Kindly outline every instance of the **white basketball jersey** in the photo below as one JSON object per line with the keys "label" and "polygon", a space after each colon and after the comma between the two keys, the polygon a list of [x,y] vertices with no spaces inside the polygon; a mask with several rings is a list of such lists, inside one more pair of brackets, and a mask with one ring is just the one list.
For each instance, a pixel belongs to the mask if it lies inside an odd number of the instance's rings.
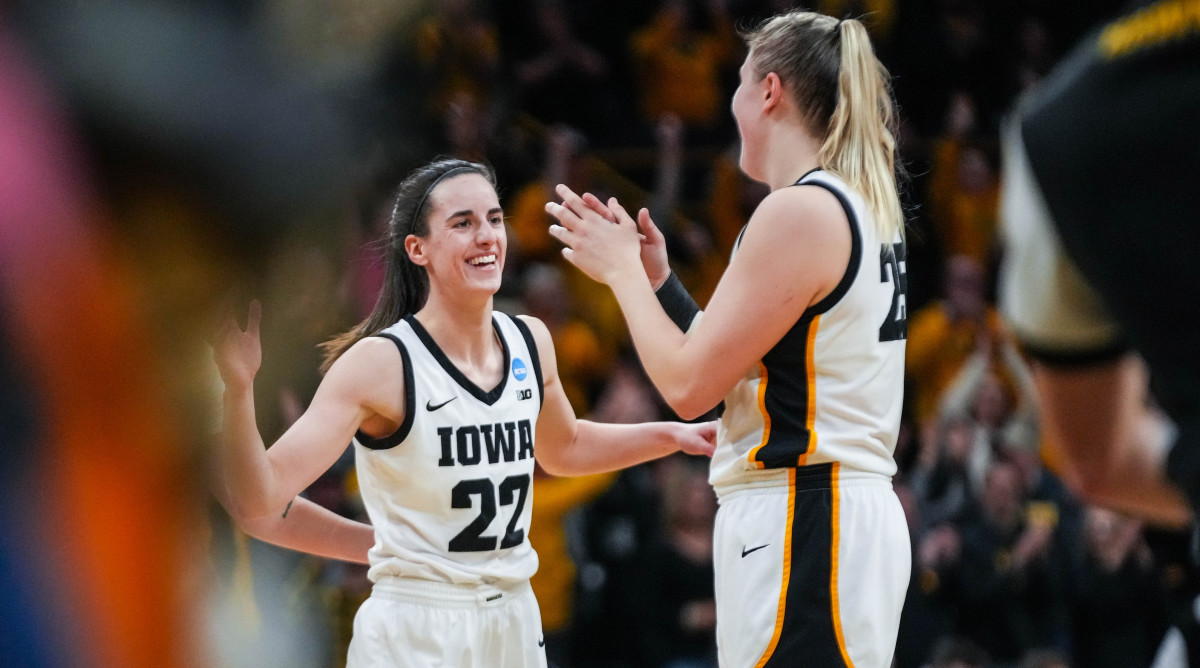
{"label": "white basketball jersey", "polygon": [[484,391],[468,379],[454,366],[420,323],[411,315],[380,333],[395,342],[405,362],[405,421],[392,436],[374,440],[359,431],[355,439],[356,463],[362,498],[376,533],[376,543],[369,553],[371,581],[393,576],[458,584],[510,584],[526,580],[536,572],[539,561],[527,538],[530,523],[535,429],[542,402],[542,375],[535,344],[525,323],[499,312],[493,314],[493,325],[504,350],[506,374],[496,387]]}
{"label": "white basketball jersey", "polygon": [[786,468],[839,461],[843,477],[860,473],[892,476],[896,469],[893,456],[902,408],[906,326],[906,248],[899,234],[885,241],[879,238],[872,215],[860,196],[847,187],[841,179],[819,168],[802,177],[795,185],[823,187],[838,197],[848,218],[852,236],[852,252],[845,275],[830,295],[807,309],[790,331],[743,377],[725,398],[709,480],[720,493],[738,485],[787,484]]}

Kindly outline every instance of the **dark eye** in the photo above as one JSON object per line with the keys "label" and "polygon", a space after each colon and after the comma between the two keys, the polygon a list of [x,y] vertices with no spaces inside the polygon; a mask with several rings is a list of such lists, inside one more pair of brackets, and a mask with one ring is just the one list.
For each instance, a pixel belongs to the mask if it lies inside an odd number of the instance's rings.
{"label": "dark eye", "polygon": [[454,227],[464,227],[470,225],[470,221],[467,219],[462,219],[455,222]]}
{"label": "dark eye", "polygon": [[493,216],[490,220],[491,223],[495,225],[503,224],[504,220],[502,216]]}

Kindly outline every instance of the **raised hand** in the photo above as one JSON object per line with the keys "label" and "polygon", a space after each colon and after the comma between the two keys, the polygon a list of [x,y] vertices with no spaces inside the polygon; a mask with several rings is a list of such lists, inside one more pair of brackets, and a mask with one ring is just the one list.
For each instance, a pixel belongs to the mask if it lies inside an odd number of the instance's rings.
{"label": "raised hand", "polygon": [[607,217],[587,202],[564,185],[555,188],[563,203],[548,202],[545,208],[559,223],[550,227],[550,234],[566,246],[562,252],[565,258],[595,280],[610,285],[620,277],[644,273],[641,267],[641,239],[636,225],[628,215],[619,215],[623,210],[609,212],[617,215],[613,218]]}
{"label": "raised hand", "polygon": [[222,378],[226,385],[245,385],[251,383],[261,365],[262,355],[261,351],[260,330],[262,307],[258,300],[252,300],[249,307],[246,329],[243,331],[235,315],[232,303],[225,311],[222,322],[210,339],[214,358]]}
{"label": "raised hand", "polygon": [[[669,278],[671,271],[669,264],[665,238],[652,220],[648,209],[643,208],[638,211],[637,225],[640,232],[641,250],[640,255],[644,269],[653,289],[657,290]],[[617,215],[629,218],[628,214],[615,198],[610,198],[608,207]]]}

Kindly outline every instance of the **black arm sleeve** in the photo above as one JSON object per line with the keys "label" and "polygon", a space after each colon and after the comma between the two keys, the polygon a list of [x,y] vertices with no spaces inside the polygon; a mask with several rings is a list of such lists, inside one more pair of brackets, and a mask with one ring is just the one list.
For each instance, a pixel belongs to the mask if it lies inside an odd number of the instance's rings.
{"label": "black arm sleeve", "polygon": [[700,313],[700,308],[681,282],[676,274],[672,272],[667,280],[656,292],[656,297],[669,317],[682,331],[686,332],[697,314]]}

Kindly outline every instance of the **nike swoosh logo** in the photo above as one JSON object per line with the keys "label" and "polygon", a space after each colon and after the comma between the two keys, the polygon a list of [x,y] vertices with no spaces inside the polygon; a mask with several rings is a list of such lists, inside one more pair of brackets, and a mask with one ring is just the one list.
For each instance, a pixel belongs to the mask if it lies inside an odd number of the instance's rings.
{"label": "nike swoosh logo", "polygon": [[743,558],[752,553],[758,550],[760,550],[770,545],[768,544],[764,544],[762,545],[747,549],[746,549],[744,545],[741,555]]}
{"label": "nike swoosh logo", "polygon": [[428,401],[426,405],[426,410],[431,412],[437,410],[451,402],[457,398],[457,394],[449,399],[441,403],[435,405]]}

